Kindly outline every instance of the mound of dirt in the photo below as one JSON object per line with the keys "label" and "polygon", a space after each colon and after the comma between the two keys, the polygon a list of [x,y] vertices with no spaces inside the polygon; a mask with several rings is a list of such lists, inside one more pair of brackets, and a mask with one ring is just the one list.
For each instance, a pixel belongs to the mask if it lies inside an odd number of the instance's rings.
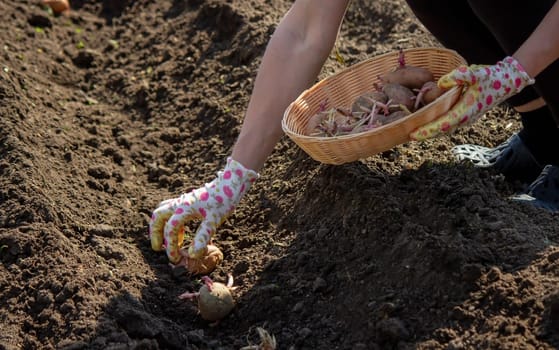
{"label": "mound of dirt", "polygon": [[[235,275],[237,308],[214,328],[198,316],[195,304],[177,299],[182,292],[198,290],[201,281],[171,267],[163,253],[152,252],[146,235],[148,218],[158,203],[209,181],[223,165],[238,134],[261,55],[272,32],[292,1],[283,0],[209,0],[113,1],[73,0],[71,12],[55,17],[34,0],[0,2],[0,268],[0,349],[236,349],[259,343],[258,326],[275,336],[279,349],[555,349],[559,347],[559,227],[556,216],[507,200],[518,188],[492,172],[453,162],[449,149],[456,143],[471,142],[492,146],[502,142],[519,127],[517,116],[501,107],[473,126],[445,139],[404,145],[362,161],[332,167],[314,162],[287,138],[282,139],[253,187],[234,214],[217,232],[215,243],[223,250],[225,261],[210,277],[223,282],[229,272]],[[356,1],[351,3],[337,46],[348,66],[374,55],[403,48],[438,45],[400,0]],[[320,79],[344,68],[332,55],[320,75]]]}

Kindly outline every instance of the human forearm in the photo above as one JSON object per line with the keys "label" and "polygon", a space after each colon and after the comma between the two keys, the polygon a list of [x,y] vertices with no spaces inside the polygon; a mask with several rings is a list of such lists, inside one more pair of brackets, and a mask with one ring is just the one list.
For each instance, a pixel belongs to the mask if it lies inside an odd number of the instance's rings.
{"label": "human forearm", "polygon": [[513,55],[522,65],[526,71],[531,77],[535,77],[553,62],[559,58],[559,36],[556,35],[559,33],[559,3],[556,2],[540,24],[531,35],[517,51]]}
{"label": "human forearm", "polygon": [[348,1],[330,0],[298,0],[280,23],[271,39],[264,55],[255,81],[254,88],[239,137],[233,149],[232,157],[246,167],[258,171],[271,153],[282,135],[281,121],[284,110],[304,89],[308,88],[317,77],[335,42],[339,26],[343,17]]}

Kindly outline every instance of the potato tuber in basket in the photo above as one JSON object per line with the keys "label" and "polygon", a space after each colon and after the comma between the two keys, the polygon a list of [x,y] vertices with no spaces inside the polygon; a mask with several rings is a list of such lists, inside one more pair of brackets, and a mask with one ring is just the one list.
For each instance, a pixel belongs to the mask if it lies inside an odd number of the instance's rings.
{"label": "potato tuber in basket", "polygon": [[[349,106],[360,96],[375,89],[381,82],[379,76],[395,69],[398,65],[401,52],[392,52],[373,57],[345,69],[336,74],[322,80],[304,92],[288,106],[283,116],[282,125],[283,131],[301,148],[310,156],[317,161],[328,164],[341,164],[369,157],[410,141],[409,135],[413,130],[434,120],[449,110],[459,98],[462,91],[458,86],[445,92],[435,100],[403,118],[377,128],[353,134],[337,136],[309,136],[307,129],[310,119],[320,111],[326,108]],[[414,48],[403,51],[407,65],[425,68],[432,72],[435,80],[467,62],[453,50],[441,48]]]}

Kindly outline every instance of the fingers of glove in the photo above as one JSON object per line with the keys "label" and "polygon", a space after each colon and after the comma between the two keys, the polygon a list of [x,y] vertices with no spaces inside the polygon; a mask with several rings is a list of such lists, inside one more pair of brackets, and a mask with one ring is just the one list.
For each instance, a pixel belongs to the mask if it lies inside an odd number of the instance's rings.
{"label": "fingers of glove", "polygon": [[190,192],[180,196],[179,198],[168,199],[160,202],[157,208],[153,212],[149,224],[149,237],[151,241],[152,250],[159,251],[165,249],[164,244],[164,228],[169,218],[174,214],[177,207],[188,205],[194,201],[192,193]]}
{"label": "fingers of glove", "polygon": [[151,246],[154,251],[160,251],[164,249],[164,227],[168,219],[172,216],[174,211],[172,206],[169,205],[170,202],[164,205],[160,205],[152,214],[149,224],[149,237],[151,242]]}
{"label": "fingers of glove", "polygon": [[456,123],[457,115],[453,113],[449,113],[428,124],[420,127],[411,133],[410,136],[411,140],[422,141],[428,139],[437,137],[443,134],[452,132],[456,129],[457,125]]}
{"label": "fingers of glove", "polygon": [[477,83],[480,77],[487,75],[491,75],[488,66],[482,65],[473,65],[467,66],[463,65],[458,67],[449,73],[441,77],[438,81],[438,86],[443,89],[448,89],[458,85],[462,85],[466,84],[471,85]]}
{"label": "fingers of glove", "polygon": [[453,132],[457,128],[472,123],[479,118],[479,115],[483,112],[481,104],[477,102],[477,94],[474,89],[469,89],[449,112],[438,118],[434,121],[418,128],[410,134],[410,139],[420,141],[446,134]]}
{"label": "fingers of glove", "polygon": [[[449,89],[459,84],[455,77],[455,71],[457,70],[455,70],[440,77],[437,83],[438,87],[442,89]],[[456,69],[462,69],[462,67],[460,67]]]}
{"label": "fingers of glove", "polygon": [[197,231],[194,239],[188,251],[190,257],[196,259],[200,258],[206,253],[207,247],[216,228],[216,224],[209,220],[204,220],[199,227]]}
{"label": "fingers of glove", "polygon": [[447,74],[442,76],[438,81],[439,88],[445,89],[449,89],[455,86],[460,85],[471,83],[472,77],[471,79],[471,74],[470,67],[462,65]]}
{"label": "fingers of glove", "polygon": [[176,198],[172,198],[174,199],[168,199],[163,201],[158,204],[157,208],[164,207],[162,206],[167,206],[173,203],[173,202],[175,203],[180,199]]}
{"label": "fingers of glove", "polygon": [[166,221],[164,229],[164,244],[168,258],[173,263],[179,262],[181,258],[180,249],[184,240],[184,226],[187,221],[202,217],[202,215],[194,207],[187,205],[179,205],[175,210],[172,216]]}

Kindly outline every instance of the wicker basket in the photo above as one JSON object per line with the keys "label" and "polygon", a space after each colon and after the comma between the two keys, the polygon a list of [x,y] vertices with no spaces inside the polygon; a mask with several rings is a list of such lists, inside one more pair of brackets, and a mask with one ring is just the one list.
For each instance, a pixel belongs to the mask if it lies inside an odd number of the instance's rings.
{"label": "wicker basket", "polygon": [[[378,128],[355,134],[330,137],[316,137],[304,135],[310,118],[319,111],[320,105],[327,101],[327,108],[349,106],[359,95],[373,90],[374,83],[379,81],[378,76],[391,70],[398,65],[399,52],[391,52],[365,60],[319,82],[301,94],[285,111],[282,122],[283,131],[300,147],[315,160],[328,164],[342,164],[371,156],[390,149],[397,145],[410,141],[409,134],[418,127],[436,119],[450,109],[460,96],[462,89],[455,87],[446,92],[436,100],[404,118]],[[405,50],[405,59],[407,64],[430,69],[436,79],[467,62],[454,51],[441,48],[415,48]]]}

